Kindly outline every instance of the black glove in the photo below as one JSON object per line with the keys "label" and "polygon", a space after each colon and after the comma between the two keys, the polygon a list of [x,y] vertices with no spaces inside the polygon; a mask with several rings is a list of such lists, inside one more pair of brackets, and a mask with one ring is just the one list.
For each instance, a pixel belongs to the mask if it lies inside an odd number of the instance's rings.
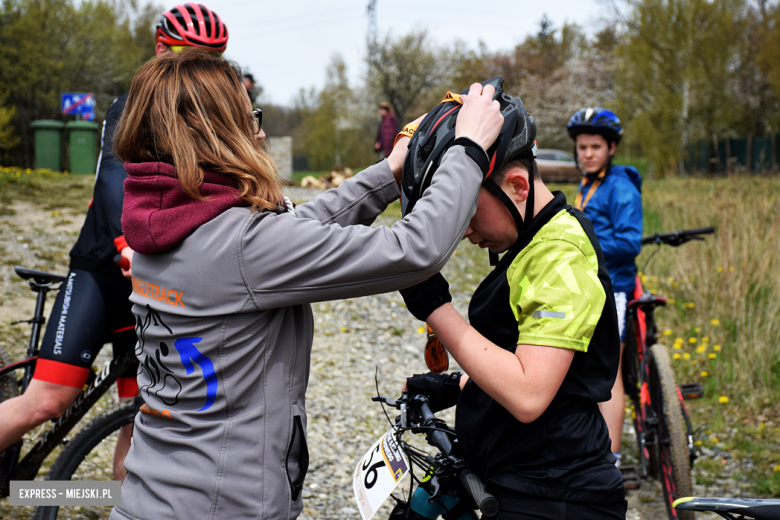
{"label": "black glove", "polygon": [[417,374],[412,377],[407,379],[407,389],[410,397],[417,395],[423,395],[428,398],[430,407],[433,413],[454,406],[457,402],[461,390],[459,384],[462,373],[457,372],[450,374],[437,374],[430,372],[426,374]]}
{"label": "black glove", "polygon": [[452,301],[448,283],[441,273],[437,273],[430,278],[409,288],[400,290],[400,292],[410,313],[415,317],[421,321],[426,321],[432,312],[444,304]]}

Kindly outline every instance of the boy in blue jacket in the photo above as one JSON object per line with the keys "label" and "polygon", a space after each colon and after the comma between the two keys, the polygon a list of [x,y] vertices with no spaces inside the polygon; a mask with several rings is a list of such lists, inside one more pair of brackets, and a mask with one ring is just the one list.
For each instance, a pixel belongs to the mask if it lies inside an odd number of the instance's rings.
{"label": "boy in blue jacket", "polygon": [[611,161],[623,132],[619,118],[610,110],[598,107],[582,109],[572,116],[567,126],[568,133],[575,142],[575,155],[583,175],[575,201],[575,207],[583,211],[591,221],[603,252],[613,288],[617,310],[621,352],[621,364],[612,392],[612,400],[599,404],[608,427],[613,450],[619,466],[622,429],[624,419],[625,399],[622,375],[622,356],[625,345],[626,304],[632,300],[636,284],[637,270],[635,260],[641,249],[642,227],[641,176],[634,167],[612,165]]}

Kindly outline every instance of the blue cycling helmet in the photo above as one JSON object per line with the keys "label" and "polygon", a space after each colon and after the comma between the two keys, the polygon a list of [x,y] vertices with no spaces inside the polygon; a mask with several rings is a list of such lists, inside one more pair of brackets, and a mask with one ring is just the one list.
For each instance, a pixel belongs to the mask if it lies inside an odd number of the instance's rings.
{"label": "blue cycling helmet", "polygon": [[567,130],[571,138],[576,140],[576,136],[583,133],[601,135],[608,141],[613,141],[618,145],[622,137],[623,130],[621,122],[615,113],[608,109],[597,107],[592,108],[590,107],[579,110],[571,117],[567,125]]}

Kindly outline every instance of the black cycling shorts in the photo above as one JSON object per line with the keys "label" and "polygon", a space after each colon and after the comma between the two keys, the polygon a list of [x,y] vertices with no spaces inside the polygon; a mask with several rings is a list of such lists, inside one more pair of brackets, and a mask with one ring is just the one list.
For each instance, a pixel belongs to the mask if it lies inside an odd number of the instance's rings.
{"label": "black cycling shorts", "polygon": [[[133,288],[129,279],[76,269],[71,271],[59,291],[46,327],[33,378],[40,380],[77,388],[83,387],[88,377],[91,365],[104,344],[111,341],[115,355],[135,347],[135,319],[131,311],[132,305],[128,299]],[[137,394],[137,364],[128,369],[117,382],[120,398],[132,397]]]}
{"label": "black cycling shorts", "polygon": [[603,503],[589,504],[548,499],[524,494],[502,488],[498,490],[491,490],[499,502],[500,510],[494,520],[626,520],[627,504],[625,500],[613,503]]}

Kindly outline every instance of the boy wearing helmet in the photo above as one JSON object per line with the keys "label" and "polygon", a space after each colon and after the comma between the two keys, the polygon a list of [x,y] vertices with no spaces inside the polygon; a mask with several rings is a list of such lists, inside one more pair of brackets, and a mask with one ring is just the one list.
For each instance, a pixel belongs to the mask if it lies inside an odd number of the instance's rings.
{"label": "boy wearing helmet", "polygon": [[599,405],[609,428],[613,451],[619,465],[622,428],[624,419],[625,399],[622,375],[622,355],[625,344],[626,303],[634,298],[637,271],[635,260],[641,249],[643,221],[641,194],[642,178],[634,167],[612,165],[612,158],[623,134],[623,128],[617,116],[610,110],[597,107],[583,109],[574,114],[567,125],[568,133],[575,142],[575,155],[583,175],[574,206],[583,212],[590,219],[601,246],[612,283],[617,308],[621,345],[621,365],[612,390],[612,399]]}
{"label": "boy wearing helmet", "polygon": [[[621,476],[611,452],[607,427],[596,403],[607,400],[618,367],[619,345],[612,288],[601,251],[591,225],[582,213],[568,205],[562,192],[550,192],[540,178],[535,160],[535,124],[519,100],[501,93],[498,98],[505,123],[499,138],[487,153],[472,145],[470,156],[482,156],[485,181],[479,193],[477,210],[463,237],[496,255],[503,253],[494,270],[482,281],[470,301],[468,323],[454,309],[446,280],[439,274],[420,284],[401,291],[410,313],[428,324],[468,376],[426,374],[407,379],[409,393],[427,395],[437,410],[457,403],[456,428],[460,448],[501,505],[497,520],[529,518],[625,518],[626,506]],[[412,205],[419,190],[412,171],[414,159],[423,162],[419,170],[426,171],[426,151],[435,147],[427,142],[439,127],[451,127],[447,120],[454,113],[446,101],[432,112],[431,124],[422,123],[413,138],[405,167],[403,189]]]}
{"label": "boy wearing helmet", "polygon": [[[125,243],[121,222],[126,173],[122,164],[113,153],[113,136],[127,99],[126,93],[114,101],[106,114],[102,137],[102,145],[93,196],[86,219],[76,243],[70,252],[69,275],[55,301],[41,346],[33,377],[25,393],[0,404],[0,453],[20,439],[27,432],[64,412],[79,394],[88,377],[92,363],[111,332],[128,331],[114,336],[113,349],[133,349],[136,343],[135,320],[129,298],[131,294],[130,268],[133,252]],[[202,47],[220,53],[226,48],[228,31],[217,15],[200,4],[184,4],[164,13],[157,27],[156,55],[171,51],[177,52],[187,46]],[[114,478],[122,480],[125,474],[122,462],[129,447],[132,425],[127,425],[120,433],[114,465]],[[133,366],[117,380],[119,398],[133,398],[138,392],[136,380],[137,366]],[[126,269],[114,265],[114,258],[118,253],[126,260]]]}

